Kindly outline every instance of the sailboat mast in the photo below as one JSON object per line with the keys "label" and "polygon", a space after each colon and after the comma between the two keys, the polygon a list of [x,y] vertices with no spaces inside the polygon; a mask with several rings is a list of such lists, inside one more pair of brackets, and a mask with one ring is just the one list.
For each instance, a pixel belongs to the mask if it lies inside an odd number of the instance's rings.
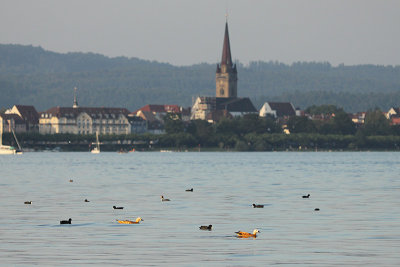
{"label": "sailboat mast", "polygon": [[3,118],[1,118],[0,121],[0,146],[2,146],[2,142],[3,128]]}
{"label": "sailboat mast", "polygon": [[98,137],[98,133],[96,130],[96,141],[97,143],[96,144],[99,151],[100,149],[99,138]]}
{"label": "sailboat mast", "polygon": [[13,129],[12,131],[13,135],[16,142],[18,146],[19,150],[23,151],[22,150],[22,149],[19,143],[15,133]]}

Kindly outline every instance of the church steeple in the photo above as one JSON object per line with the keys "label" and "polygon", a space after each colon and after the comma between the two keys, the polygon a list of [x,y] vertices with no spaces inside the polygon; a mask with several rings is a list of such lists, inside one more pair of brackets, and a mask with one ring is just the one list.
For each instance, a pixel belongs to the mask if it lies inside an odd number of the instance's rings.
{"label": "church steeple", "polygon": [[236,65],[232,61],[229,36],[228,26],[228,22],[226,20],[224,39],[222,52],[221,63],[217,65],[216,78],[216,97],[223,97],[227,98],[232,97],[237,97],[237,72]]}
{"label": "church steeple", "polygon": [[221,61],[221,65],[227,65],[231,66],[232,65],[232,61],[231,54],[229,36],[228,28],[228,24],[226,21],[225,30],[224,39],[222,55]]}
{"label": "church steeple", "polygon": [[74,97],[73,108],[78,108],[79,106],[78,107],[77,96],[77,89],[75,86],[74,91]]}

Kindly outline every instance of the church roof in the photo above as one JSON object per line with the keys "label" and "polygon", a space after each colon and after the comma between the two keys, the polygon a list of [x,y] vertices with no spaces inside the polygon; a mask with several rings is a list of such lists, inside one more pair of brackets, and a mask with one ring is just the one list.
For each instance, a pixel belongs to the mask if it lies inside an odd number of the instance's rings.
{"label": "church roof", "polygon": [[140,111],[144,111],[158,113],[166,113],[170,112],[175,113],[180,113],[180,107],[177,105],[162,105],[148,104],[137,110],[133,112],[133,114],[137,114]]}
{"label": "church roof", "polygon": [[221,65],[226,65],[230,66],[232,65],[232,61],[231,54],[229,36],[228,28],[228,24],[226,21],[225,30],[224,40],[223,47],[221,62]]}
{"label": "church roof", "polygon": [[230,112],[257,112],[257,110],[254,106],[249,98],[242,98],[230,97],[232,98],[217,97],[216,100],[216,110],[227,110]]}
{"label": "church roof", "polygon": [[276,113],[277,117],[288,116],[293,116],[297,113],[296,112],[292,104],[288,102],[268,102],[269,105],[272,110],[276,111]]}

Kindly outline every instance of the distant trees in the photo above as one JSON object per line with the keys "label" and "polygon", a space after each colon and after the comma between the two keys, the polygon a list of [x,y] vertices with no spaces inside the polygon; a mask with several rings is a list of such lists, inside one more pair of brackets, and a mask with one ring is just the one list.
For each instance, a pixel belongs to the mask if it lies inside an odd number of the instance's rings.
{"label": "distant trees", "polygon": [[367,112],[363,128],[361,129],[366,136],[377,135],[390,135],[392,132],[388,119],[385,117],[381,110],[377,109],[370,111]]}
{"label": "distant trees", "polygon": [[[91,53],[71,53],[63,54],[47,51],[39,47],[0,44],[0,107],[8,108],[15,104],[34,105],[39,112],[54,106],[71,106],[73,89],[77,85],[80,106],[118,106],[134,110],[146,104],[155,103],[159,104],[168,103],[189,106],[194,95],[214,95],[215,87],[215,64],[200,64],[183,67],[178,67],[168,64],[126,57],[111,58]],[[265,101],[288,101],[301,108],[313,105],[334,105],[342,107],[348,112],[364,111],[377,106],[383,110],[397,105],[400,98],[400,66],[378,66],[370,65],[348,66],[341,65],[336,67],[326,62],[297,62],[290,65],[277,62],[252,62],[247,66],[238,63],[238,71],[241,79],[240,94],[251,98],[256,106],[260,107]]]}
{"label": "distant trees", "polygon": [[305,116],[297,117],[299,116],[294,116],[289,119],[287,123],[287,128],[289,129],[290,133],[315,133],[317,130],[315,124],[312,120]]}
{"label": "distant trees", "polygon": [[323,104],[323,105],[316,106],[318,105],[313,105],[305,109],[305,112],[308,114],[314,115],[319,114],[334,114],[341,110],[341,111],[343,110],[334,105],[330,104],[329,105]]}

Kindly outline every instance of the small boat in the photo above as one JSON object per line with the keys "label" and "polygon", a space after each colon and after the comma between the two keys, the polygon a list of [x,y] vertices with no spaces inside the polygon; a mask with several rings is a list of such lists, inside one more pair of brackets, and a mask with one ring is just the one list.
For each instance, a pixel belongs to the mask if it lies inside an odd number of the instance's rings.
{"label": "small boat", "polygon": [[258,204],[252,204],[253,208],[264,208],[264,205]]}
{"label": "small boat", "polygon": [[258,232],[259,233],[261,232],[257,229],[254,229],[253,233],[252,234],[247,232],[245,232],[239,231],[234,233],[236,233],[238,238],[247,238],[252,237],[256,238]]}
{"label": "small boat", "polygon": [[199,229],[202,230],[207,230],[211,231],[212,229],[212,225],[207,225],[209,226],[200,226]]}
{"label": "small boat", "polygon": [[125,207],[121,207],[113,206],[113,209],[123,209]]}
{"label": "small boat", "polygon": [[141,220],[142,221],[145,221],[140,217],[138,217],[135,221],[127,220],[119,220],[117,219],[116,221],[121,224],[139,224]]}
{"label": "small boat", "polygon": [[62,220],[61,219],[60,224],[71,224],[72,219],[70,217],[69,220]]}
{"label": "small boat", "polygon": [[99,140],[98,133],[96,130],[96,145],[90,152],[94,154],[99,154],[100,152],[100,144]]}
{"label": "small boat", "polygon": [[18,141],[15,134],[14,130],[12,130],[13,135],[16,142],[19,148],[20,149],[17,149],[12,146],[3,145],[2,143],[3,129],[3,120],[1,120],[0,127],[0,156],[1,154],[5,155],[16,154],[21,154],[23,153]]}

